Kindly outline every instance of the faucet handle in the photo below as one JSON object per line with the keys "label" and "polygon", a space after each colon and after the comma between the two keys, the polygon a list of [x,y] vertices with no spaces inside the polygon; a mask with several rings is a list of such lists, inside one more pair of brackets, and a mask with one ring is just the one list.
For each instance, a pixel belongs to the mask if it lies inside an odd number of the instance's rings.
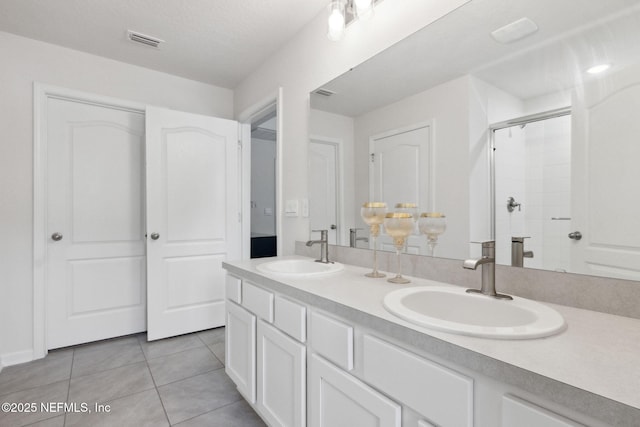
{"label": "faucet handle", "polygon": [[488,240],[484,241],[470,241],[470,243],[482,244],[482,248],[490,248],[495,247],[495,240]]}
{"label": "faucet handle", "polygon": [[524,239],[531,238],[530,236],[518,237],[516,237],[512,236],[511,241],[512,239],[512,243],[524,243]]}
{"label": "faucet handle", "polygon": [[319,229],[315,230],[310,230],[313,232],[320,232],[321,234],[321,240],[327,240],[328,232],[328,230],[326,229]]}

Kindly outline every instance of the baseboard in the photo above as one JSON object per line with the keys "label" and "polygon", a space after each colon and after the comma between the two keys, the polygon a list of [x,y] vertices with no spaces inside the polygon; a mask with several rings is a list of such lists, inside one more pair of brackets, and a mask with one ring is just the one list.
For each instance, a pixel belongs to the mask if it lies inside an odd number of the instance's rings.
{"label": "baseboard", "polygon": [[33,350],[28,350],[19,352],[9,353],[0,355],[0,372],[4,366],[5,367],[28,362],[34,360]]}

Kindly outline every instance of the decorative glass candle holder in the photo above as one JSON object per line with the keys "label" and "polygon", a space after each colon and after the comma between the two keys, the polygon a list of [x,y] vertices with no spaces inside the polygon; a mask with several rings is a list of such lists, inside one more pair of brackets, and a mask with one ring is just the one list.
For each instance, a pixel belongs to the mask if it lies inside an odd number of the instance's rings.
{"label": "decorative glass candle holder", "polygon": [[401,270],[400,254],[404,246],[406,238],[413,233],[415,222],[412,214],[405,212],[394,212],[386,214],[384,221],[385,230],[388,235],[393,238],[395,249],[396,247],[397,273],[395,277],[388,279],[389,282],[403,284],[410,283],[410,280],[402,277]]}
{"label": "decorative glass candle holder", "polygon": [[[395,206],[395,212],[408,213],[412,215],[414,219],[414,231],[410,234],[419,235],[419,230],[417,224],[419,217],[418,207],[416,203],[397,203]],[[406,254],[408,251],[408,245],[409,241],[406,238],[405,243],[403,250]]]}
{"label": "decorative glass candle holder", "polygon": [[378,272],[377,251],[377,238],[380,233],[380,225],[383,224],[387,210],[386,202],[365,202],[361,209],[361,216],[364,221],[370,228],[373,250],[373,272],[365,274],[366,277],[377,278],[387,277],[385,274]]}
{"label": "decorative glass candle holder", "polygon": [[435,248],[438,242],[438,238],[446,229],[446,218],[444,214],[436,212],[429,212],[425,213],[422,213],[419,220],[419,228],[421,233],[426,235],[429,249],[429,256],[433,256]]}

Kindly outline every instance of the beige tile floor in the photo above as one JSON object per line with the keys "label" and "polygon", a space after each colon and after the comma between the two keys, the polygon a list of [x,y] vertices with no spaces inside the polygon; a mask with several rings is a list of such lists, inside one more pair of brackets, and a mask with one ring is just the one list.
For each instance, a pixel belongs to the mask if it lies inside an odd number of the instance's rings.
{"label": "beige tile floor", "polygon": [[[0,374],[0,403],[6,402],[25,405],[34,411],[17,413],[0,411],[0,427],[26,426],[51,427],[74,426],[158,427],[163,426],[252,427],[265,425],[238,393],[234,385],[224,372],[224,327],[147,343],[145,333],[51,351],[44,359],[4,368]],[[66,403],[69,410],[57,406]]]}

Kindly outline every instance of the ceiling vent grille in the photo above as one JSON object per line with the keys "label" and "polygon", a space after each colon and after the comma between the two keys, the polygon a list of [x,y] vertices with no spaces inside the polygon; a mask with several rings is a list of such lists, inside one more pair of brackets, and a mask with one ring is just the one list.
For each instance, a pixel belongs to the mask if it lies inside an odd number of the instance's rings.
{"label": "ceiling vent grille", "polygon": [[133,42],[143,44],[147,46],[152,47],[158,49],[160,44],[165,41],[155,37],[150,36],[130,30],[128,30],[127,35],[129,39]]}
{"label": "ceiling vent grille", "polygon": [[319,89],[317,89],[314,93],[322,96],[329,97],[335,94],[336,93],[332,91],[327,89],[321,88]]}

